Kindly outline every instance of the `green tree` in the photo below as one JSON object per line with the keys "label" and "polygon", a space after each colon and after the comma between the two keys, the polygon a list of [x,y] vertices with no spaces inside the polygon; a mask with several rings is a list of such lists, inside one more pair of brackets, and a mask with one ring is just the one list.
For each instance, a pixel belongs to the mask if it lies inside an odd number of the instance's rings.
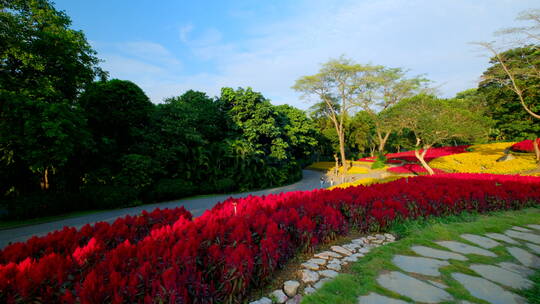
{"label": "green tree", "polygon": [[359,104],[363,110],[370,114],[375,125],[375,132],[378,143],[378,152],[382,155],[389,137],[396,129],[396,123],[391,115],[386,115],[387,110],[405,98],[411,97],[419,93],[425,89],[424,85],[429,81],[421,76],[407,78],[406,71],[401,68],[393,68],[379,67],[372,75],[370,79],[371,83],[369,94],[364,94],[365,98],[359,99]]}
{"label": "green tree", "polygon": [[[29,170],[39,176],[39,183],[42,189],[49,189],[51,176],[62,169],[79,148],[89,144],[85,132],[85,122],[78,107],[74,102],[79,94],[96,76],[105,74],[97,67],[98,59],[82,33],[69,28],[71,21],[64,13],[56,10],[48,0],[15,0],[0,2],[0,71],[0,77],[0,158],[4,167],[16,167],[22,170]],[[36,184],[33,180],[18,180],[13,182],[10,193],[15,193],[22,189],[21,184],[25,183]]]}
{"label": "green tree", "polygon": [[154,106],[144,92],[135,83],[114,79],[109,81],[100,81],[91,84],[80,97],[79,103],[83,110],[95,145],[94,151],[88,155],[87,164],[88,169],[100,169],[101,173],[96,178],[113,177],[122,168],[120,160],[126,154],[139,154],[144,135],[150,124],[150,119]]}
{"label": "green tree", "polygon": [[[518,16],[518,20],[529,22],[531,25],[506,29],[500,32],[504,34],[512,34],[513,38],[517,36],[514,42],[519,47],[504,51],[494,42],[488,43],[484,42],[476,43],[489,51],[492,56],[491,63],[493,64],[490,68],[483,76],[484,82],[498,82],[499,85],[515,93],[523,110],[534,119],[540,119],[540,111],[538,103],[538,93],[540,89],[540,9],[536,9],[523,12]],[[539,134],[537,132],[533,139],[533,144],[537,161],[540,167],[540,150],[537,139]]]}
{"label": "green tree", "polygon": [[308,98],[314,95],[317,99],[317,103],[323,102],[325,106],[324,112],[332,122],[336,131],[339,143],[339,151],[342,165],[344,168],[343,172],[347,172],[346,149],[345,135],[346,131],[346,127],[345,122],[351,109],[355,107],[360,99],[365,99],[364,95],[368,92],[371,84],[370,80],[371,74],[378,68],[370,65],[363,65],[355,63],[351,60],[343,57],[330,60],[322,65],[319,73],[308,76],[304,76],[298,79],[292,89],[303,93],[303,98]]}
{"label": "green tree", "polygon": [[422,94],[406,99],[395,105],[393,111],[398,114],[403,127],[409,130],[413,133],[416,140],[415,147],[415,155],[422,165],[430,174],[434,174],[434,172],[427,163],[424,158],[428,150],[435,145],[453,138],[457,138],[472,141],[486,139],[489,132],[490,120],[485,118],[482,112],[471,110],[468,105],[458,100],[442,100],[431,95]]}

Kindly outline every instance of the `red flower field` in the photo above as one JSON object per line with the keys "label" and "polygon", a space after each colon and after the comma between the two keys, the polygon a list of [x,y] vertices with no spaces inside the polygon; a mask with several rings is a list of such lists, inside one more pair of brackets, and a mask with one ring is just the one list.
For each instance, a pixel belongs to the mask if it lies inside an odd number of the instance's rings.
{"label": "red flower field", "polygon": [[331,240],[353,228],[363,231],[384,231],[391,223],[408,219],[450,215],[468,211],[483,212],[521,208],[540,204],[540,177],[479,174],[443,174],[434,176],[422,176],[366,187],[362,186],[330,190],[319,190],[228,200],[217,205],[198,218],[192,220],[190,214],[181,209],[157,211],[141,216],[145,219],[141,229],[135,223],[139,217],[126,217],[105,228],[100,225],[86,227],[78,231],[68,228],[27,242],[9,246],[0,253],[3,262],[0,268],[0,303],[36,302],[55,303],[240,303],[250,290],[264,285],[270,280],[274,271],[300,251],[310,251],[318,244]]}
{"label": "red flower field", "polygon": [[[515,151],[522,152],[530,152],[530,153],[534,152],[533,141],[534,140],[525,140],[520,142],[519,142],[511,146],[511,149]],[[536,139],[536,140],[540,146],[540,138],[539,138]]]}

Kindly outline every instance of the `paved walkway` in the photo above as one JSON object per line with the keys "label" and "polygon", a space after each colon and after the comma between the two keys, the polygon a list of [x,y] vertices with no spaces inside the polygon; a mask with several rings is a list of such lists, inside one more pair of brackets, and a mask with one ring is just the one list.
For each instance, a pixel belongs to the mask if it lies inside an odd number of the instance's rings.
{"label": "paved walkway", "polygon": [[[122,216],[139,214],[144,210],[150,211],[156,208],[171,208],[183,206],[195,216],[200,216],[205,211],[211,208],[218,203],[230,197],[240,198],[250,195],[264,195],[284,192],[312,190],[320,187],[320,178],[323,174],[323,172],[308,170],[303,170],[303,177],[300,181],[290,185],[269,189],[242,193],[217,195],[209,197],[191,198],[167,202],[146,205],[122,209],[110,210],[78,217],[69,218],[57,221],[33,225],[10,229],[0,230],[0,249],[12,242],[24,241],[33,236],[41,236],[53,231],[61,229],[65,226],[81,227],[86,224],[101,221],[105,221],[112,222],[117,218]],[[330,186],[325,183],[325,187]]]}
{"label": "paved walkway", "polygon": [[[411,250],[418,255],[395,255],[391,262],[402,271],[387,271],[380,273],[376,280],[381,287],[394,292],[411,300],[415,303],[432,303],[449,302],[466,304],[472,302],[464,301],[458,301],[447,291],[448,285],[442,278],[440,269],[450,265],[452,260],[460,261],[466,265],[466,270],[451,273],[450,277],[464,288],[473,298],[496,304],[527,303],[525,299],[515,293],[516,290],[532,288],[534,283],[527,278],[540,268],[540,225],[531,224],[526,227],[515,226],[501,234],[497,233],[488,233],[484,235],[462,234],[459,241],[440,241],[434,242],[444,250],[423,246],[412,246]],[[391,298],[373,292],[359,298],[359,304],[386,303],[404,304],[409,303],[401,299]],[[468,260],[471,254],[488,258],[493,258],[494,264],[473,263]],[[513,260],[499,261],[500,257],[492,249],[502,247],[512,256]]]}

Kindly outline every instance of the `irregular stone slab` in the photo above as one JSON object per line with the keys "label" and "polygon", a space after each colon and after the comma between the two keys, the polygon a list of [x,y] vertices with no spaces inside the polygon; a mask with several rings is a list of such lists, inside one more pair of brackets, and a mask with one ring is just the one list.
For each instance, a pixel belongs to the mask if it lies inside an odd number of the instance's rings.
{"label": "irregular stone slab", "polygon": [[332,270],[323,270],[318,272],[321,276],[329,278],[334,278],[339,274],[336,271]]}
{"label": "irregular stone slab", "polygon": [[516,247],[509,247],[508,246],[507,251],[522,264],[527,267],[536,268],[540,268],[540,258],[535,255],[532,254],[523,249]]}
{"label": "irregular stone slab", "polygon": [[285,304],[299,304],[301,302],[302,298],[300,295],[297,295],[292,298],[286,301]]}
{"label": "irregular stone slab", "polygon": [[429,247],[421,246],[414,246],[410,248],[416,253],[425,257],[429,257],[434,258],[446,260],[451,259],[462,261],[465,261],[469,259],[460,254],[441,250],[435,249]]}
{"label": "irregular stone slab", "polygon": [[342,260],[334,258],[328,261],[330,262],[327,263],[332,264],[337,264],[341,265],[343,264]]}
{"label": "irregular stone slab", "polygon": [[319,274],[316,272],[309,270],[301,270],[301,274],[302,280],[304,283],[308,283],[315,282],[319,280]]}
{"label": "irregular stone slab", "polygon": [[272,300],[266,297],[264,297],[260,299],[259,300],[250,302],[249,304],[272,304]]}
{"label": "irregular stone slab", "polygon": [[377,282],[383,287],[404,296],[408,297],[417,302],[431,303],[435,303],[452,300],[452,296],[445,291],[432,285],[396,271],[393,271],[388,273],[382,274],[377,278]]}
{"label": "irregular stone slab", "polygon": [[334,263],[330,263],[326,266],[327,268],[328,269],[336,271],[340,271],[341,269],[341,265],[339,264]]}
{"label": "irregular stone slab", "polygon": [[427,280],[429,283],[439,288],[444,289],[448,288],[448,286],[442,283],[435,281],[431,280]]}
{"label": "irregular stone slab", "polygon": [[324,265],[326,264],[326,260],[325,259],[317,258],[313,258],[315,259],[311,259],[307,261],[307,263],[311,263],[319,265]]}
{"label": "irregular stone slab", "polygon": [[540,246],[538,245],[533,244],[529,243],[526,243],[526,246],[530,248],[534,253],[540,254]]}
{"label": "irregular stone slab", "polygon": [[540,225],[534,224],[530,224],[526,226],[528,226],[528,227],[533,229],[540,230]]}
{"label": "irregular stone slab", "polygon": [[358,252],[358,253],[367,254],[370,250],[371,249],[367,247],[363,247],[359,249]]}
{"label": "irregular stone slab", "polygon": [[407,272],[412,272],[426,275],[431,276],[439,276],[441,275],[438,269],[441,267],[450,265],[447,261],[443,261],[430,258],[399,255],[395,255],[391,261],[398,267]]}
{"label": "irregular stone slab", "polygon": [[324,259],[335,258],[340,258],[343,256],[335,252],[329,251],[325,251],[314,255],[315,257]]}
{"label": "irregular stone slab", "polygon": [[292,297],[296,295],[297,293],[298,288],[300,285],[301,284],[297,281],[291,280],[284,282],[283,290],[287,296]]}
{"label": "irregular stone slab", "polygon": [[459,236],[466,240],[486,249],[494,248],[495,247],[500,245],[500,243],[489,238],[473,234],[463,234]]}
{"label": "irregular stone slab", "polygon": [[341,246],[331,246],[331,250],[340,254],[341,254],[345,256],[349,256],[353,254],[352,252],[346,249]]}
{"label": "irregular stone slab", "polygon": [[522,232],[533,232],[529,229],[517,226],[512,226],[511,229]]}
{"label": "irregular stone slab", "polygon": [[322,279],[316,283],[315,282],[314,287],[315,289],[319,289],[327,282],[332,280],[329,278],[324,278]]}
{"label": "irregular stone slab", "polygon": [[320,269],[319,265],[311,263],[310,263],[304,262],[306,263],[302,263],[301,266],[307,269],[312,270],[318,270]]}
{"label": "irregular stone slab", "polygon": [[391,298],[377,294],[377,293],[372,292],[368,294],[369,295],[359,297],[358,304],[381,304],[385,303],[386,304],[408,304],[407,302],[400,300]]}
{"label": "irregular stone slab", "polygon": [[475,264],[468,267],[485,278],[491,281],[510,287],[514,289],[524,289],[532,287],[533,282],[525,278],[521,275],[511,271],[492,265],[487,265]]}
{"label": "irregular stone slab", "polygon": [[281,290],[276,290],[272,292],[271,295],[272,296],[275,298],[276,302],[276,303],[281,304],[285,303],[288,299],[287,295]]}
{"label": "irregular stone slab", "polygon": [[395,240],[395,236],[391,234],[387,233],[384,234],[384,235],[386,239]]}
{"label": "irregular stone slab", "polygon": [[355,239],[350,242],[355,243],[360,245],[364,245],[366,243],[366,239],[364,238],[358,238],[360,239]]}
{"label": "irregular stone slab", "polygon": [[512,230],[507,230],[506,232],[505,230],[505,234],[513,238],[516,238],[522,240],[528,241],[533,243],[540,244],[540,235],[533,234],[524,232],[520,232]]}
{"label": "irregular stone slab", "polygon": [[348,250],[353,253],[356,252],[356,251],[360,246],[356,244],[344,244],[346,245],[342,245],[342,247]]}
{"label": "irregular stone slab", "polygon": [[501,262],[496,265],[507,270],[512,271],[519,274],[523,274],[526,276],[530,276],[535,273],[535,271],[522,265],[517,264],[509,262]]}
{"label": "irregular stone slab", "polygon": [[483,278],[477,277],[472,276],[460,273],[452,273],[451,276],[460,283],[464,287],[468,290],[471,295],[475,297],[486,301],[493,304],[503,304],[522,303],[526,303],[525,299],[511,292],[507,291],[498,285],[487,280]]}
{"label": "irregular stone slab", "polygon": [[490,237],[490,238],[505,242],[507,243],[516,245],[519,244],[517,241],[503,234],[497,233],[487,233],[486,236]]}
{"label": "irregular stone slab", "polygon": [[307,295],[315,292],[317,290],[313,288],[314,287],[309,286],[305,288],[303,292],[304,292],[305,295]]}
{"label": "irregular stone slab", "polygon": [[478,247],[465,244],[460,242],[452,241],[438,241],[437,244],[447,248],[453,251],[464,254],[474,254],[488,256],[492,257],[496,257],[497,255],[492,252]]}

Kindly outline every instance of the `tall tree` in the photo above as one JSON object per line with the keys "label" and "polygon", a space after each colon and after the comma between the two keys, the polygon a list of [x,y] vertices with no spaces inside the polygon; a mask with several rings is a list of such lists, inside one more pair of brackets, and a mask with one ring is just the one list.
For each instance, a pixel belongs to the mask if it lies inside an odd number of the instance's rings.
{"label": "tall tree", "polygon": [[[84,119],[74,101],[82,90],[98,75],[104,74],[97,66],[98,61],[92,49],[81,32],[70,29],[70,19],[63,12],[57,11],[48,0],[5,0],[0,2],[0,91],[0,158],[4,166],[15,165],[38,174],[42,190],[50,187],[50,176],[66,165],[68,159],[76,153],[77,147],[85,144],[86,140]],[[34,181],[21,181],[29,184]]]}
{"label": "tall tree", "polygon": [[393,68],[379,67],[372,76],[371,80],[372,84],[370,88],[371,93],[363,95],[366,97],[359,100],[359,104],[363,110],[371,115],[375,125],[375,131],[378,142],[378,149],[379,153],[384,153],[385,146],[391,133],[395,131],[395,123],[392,118],[385,114],[385,111],[405,98],[411,97],[419,93],[426,88],[423,86],[429,81],[421,76],[407,78],[406,71],[401,68]]}
{"label": "tall tree", "polygon": [[[530,95],[539,90],[540,76],[540,9],[536,9],[523,12],[519,15],[518,20],[530,22],[532,25],[507,29],[499,33],[506,34],[516,35],[513,42],[513,46],[518,45],[519,47],[506,51],[501,50],[506,46],[498,46],[493,42],[490,43],[484,42],[475,43],[483,47],[491,53],[492,57],[491,63],[496,64],[491,67],[490,73],[484,73],[484,82],[489,81],[496,81],[516,94],[522,107],[529,115],[535,119],[540,119],[540,111],[537,107],[536,102],[530,104],[527,100]],[[540,167],[540,150],[536,137],[533,143],[537,161]],[[532,98],[535,102],[539,99]]]}
{"label": "tall tree", "polygon": [[343,57],[331,60],[323,64],[318,74],[308,76],[304,76],[298,79],[292,89],[303,93],[303,99],[314,95],[318,98],[317,102],[323,102],[326,107],[325,113],[331,120],[338,136],[340,157],[342,166],[344,167],[343,172],[347,172],[345,133],[346,126],[345,121],[350,114],[350,110],[358,105],[358,100],[366,98],[362,96],[369,91],[370,86],[369,77],[378,68],[370,65],[363,65],[355,63],[351,60]]}

